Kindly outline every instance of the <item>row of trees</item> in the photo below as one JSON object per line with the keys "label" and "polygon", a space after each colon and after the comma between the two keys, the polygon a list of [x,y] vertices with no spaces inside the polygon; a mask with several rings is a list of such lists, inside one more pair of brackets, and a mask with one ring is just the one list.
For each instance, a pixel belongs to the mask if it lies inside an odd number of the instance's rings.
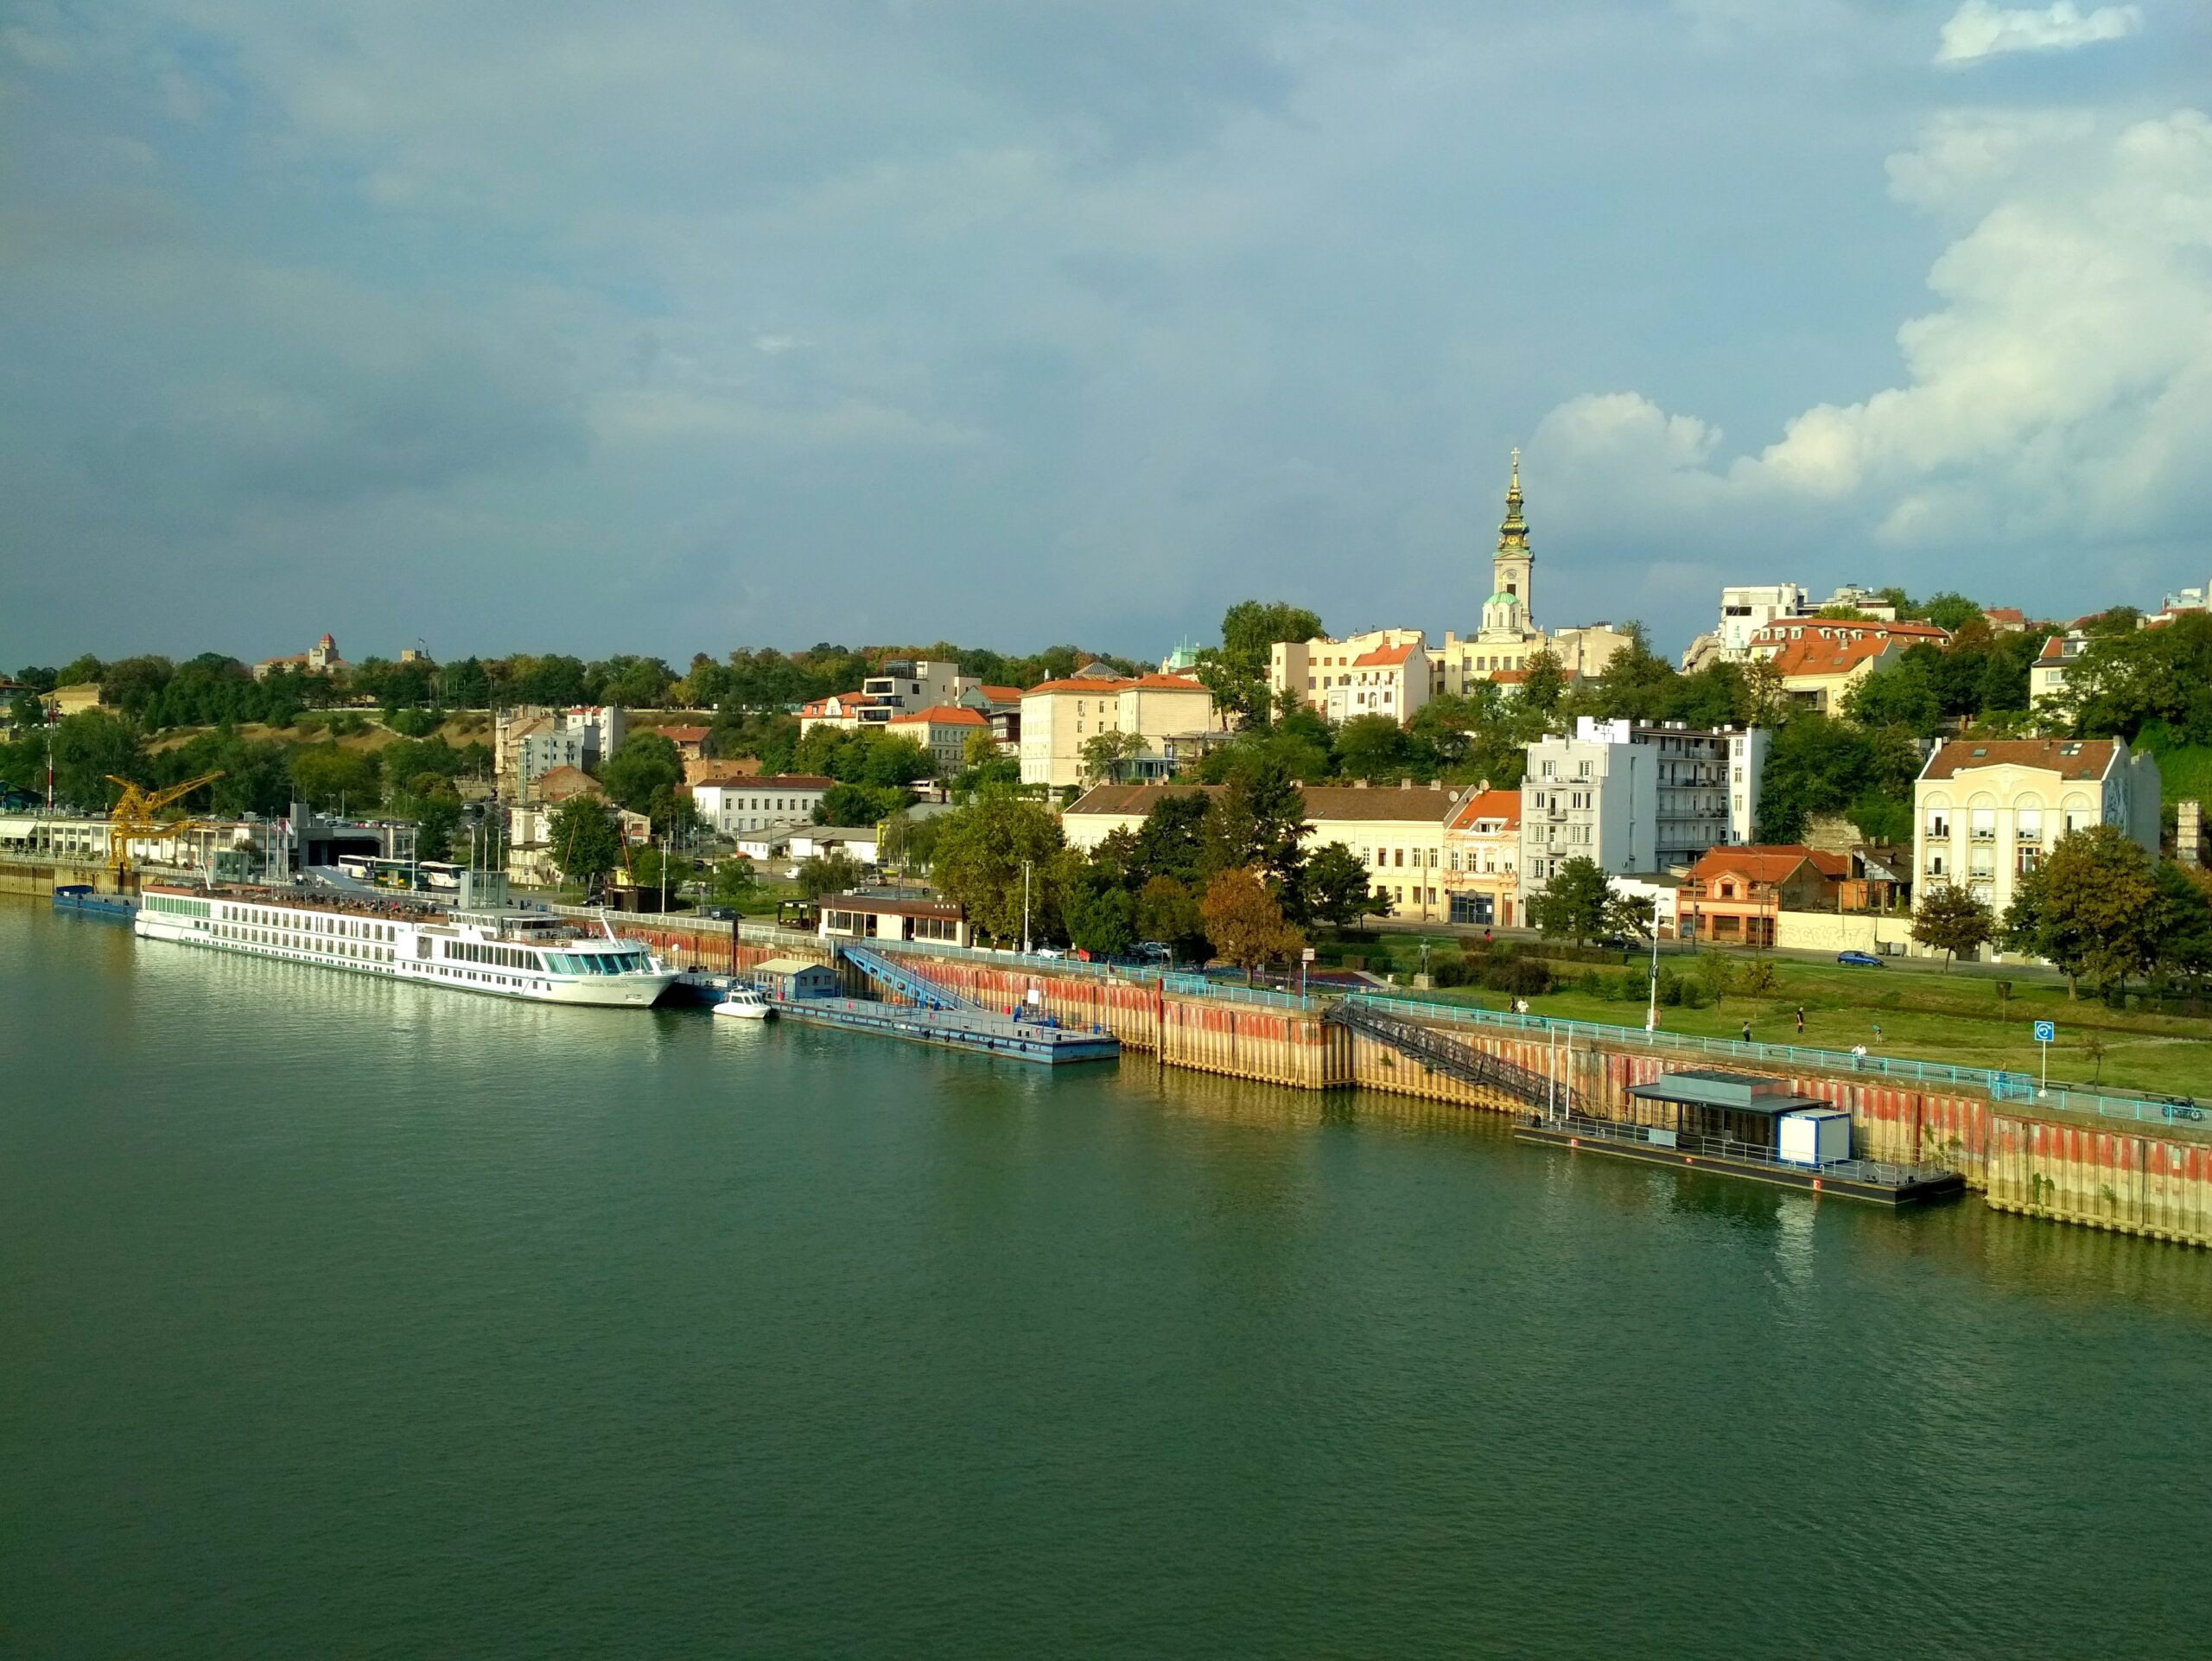
{"label": "row of trees", "polygon": [[2006,950],[2044,959],[2068,975],[2070,996],[2076,996],[2084,979],[2107,996],[2122,993],[2132,980],[2168,983],[2198,992],[2212,981],[2212,883],[2202,872],[2152,857],[2113,826],[2099,825],[2069,833],[2016,887],[2014,898],[2001,918],[1967,888],[1956,885],[1929,888],[1918,896],[1914,913],[1913,938],[1951,959],[1995,941]]}
{"label": "row of trees", "polygon": [[1068,847],[1049,807],[1001,786],[986,787],[967,806],[922,824],[906,841],[908,857],[926,856],[937,889],[963,906],[979,935],[1004,944],[1023,939],[1069,944],[1098,956],[1122,956],[1140,942],[1160,942],[1187,960],[1217,956],[1248,968],[1294,957],[1305,943],[1304,929],[1318,920],[1344,924],[1390,907],[1356,854],[1340,844],[1310,850],[1302,792],[1281,769],[1264,767],[1237,774],[1219,792],[1182,791],[1164,796],[1135,830],[1117,830],[1089,854]]}

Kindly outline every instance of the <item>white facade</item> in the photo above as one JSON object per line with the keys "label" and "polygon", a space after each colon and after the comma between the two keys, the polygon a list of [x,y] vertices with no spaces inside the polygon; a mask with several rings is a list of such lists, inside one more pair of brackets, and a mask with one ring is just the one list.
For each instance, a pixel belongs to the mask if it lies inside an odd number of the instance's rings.
{"label": "white facade", "polygon": [[1084,746],[1102,733],[1134,734],[1141,742],[1141,754],[1122,763],[1124,772],[1139,780],[1158,780],[1170,776],[1174,769],[1173,739],[1198,738],[1223,730],[1209,690],[1194,678],[1154,674],[1133,679],[1081,677],[1045,683],[1025,692],[1021,699],[1020,748],[1021,783],[1065,789],[1084,782]]}
{"label": "white facade", "polygon": [[763,776],[692,787],[692,800],[700,819],[723,836],[734,837],[748,832],[810,824],[814,811],[836,781],[817,775]]}
{"label": "white facade", "polygon": [[1718,647],[1728,660],[1741,661],[1747,657],[1754,633],[1775,620],[1805,614],[1808,609],[1806,590],[1796,582],[1774,584],[1728,586],[1722,589],[1719,620],[1716,633]]}
{"label": "white facade", "polygon": [[2101,740],[1948,741],[1936,748],[1915,784],[1915,891],[1963,883],[2001,917],[2015,896],[2019,878],[2034,869],[2063,836],[2099,824],[2111,824],[2156,857],[2160,830],[2160,781],[2155,760],[2146,753],[2132,756],[2125,739]]}
{"label": "white facade", "polygon": [[963,696],[982,687],[981,678],[962,676],[956,663],[944,660],[899,660],[884,662],[877,674],[864,679],[861,690],[873,703],[860,712],[861,725],[887,722],[898,714],[957,704]]}
{"label": "white facade", "polygon": [[1760,729],[1717,730],[1580,717],[1574,737],[1551,736],[1529,746],[1522,803],[1520,883],[1523,901],[1542,888],[1562,861],[1590,857],[1609,874],[1661,873],[1692,865],[1713,846],[1751,841],[1769,735]]}

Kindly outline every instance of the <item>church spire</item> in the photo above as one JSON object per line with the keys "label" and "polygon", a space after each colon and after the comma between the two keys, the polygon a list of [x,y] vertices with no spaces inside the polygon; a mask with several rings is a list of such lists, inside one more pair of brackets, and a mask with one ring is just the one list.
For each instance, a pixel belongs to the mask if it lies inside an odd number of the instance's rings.
{"label": "church spire", "polygon": [[1511,473],[1506,500],[1505,517],[1499,528],[1498,553],[1502,556],[1533,557],[1528,544],[1529,528],[1523,514],[1524,502],[1518,474],[1519,451],[1516,446],[1512,451]]}

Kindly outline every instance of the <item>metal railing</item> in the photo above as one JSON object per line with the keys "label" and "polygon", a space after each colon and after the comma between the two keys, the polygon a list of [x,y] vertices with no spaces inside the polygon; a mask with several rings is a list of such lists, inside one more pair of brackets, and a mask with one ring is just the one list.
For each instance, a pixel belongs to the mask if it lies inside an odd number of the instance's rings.
{"label": "metal railing", "polygon": [[1922,1082],[1955,1085],[1986,1091],[1994,1100],[2032,1098],[2035,1080],[2025,1073],[1830,1050],[1812,1047],[1711,1038],[1539,1015],[1488,1010],[1476,1006],[1402,995],[1361,991],[1346,996],[1427,1019],[1510,1030],[1558,1034],[1611,1047],[1640,1047],[1664,1053],[1719,1056],[1735,1060],[1808,1066]]}
{"label": "metal railing", "polygon": [[1856,1158],[1817,1163],[1784,1160],[1770,1147],[1697,1133],[1668,1132],[1662,1127],[1570,1113],[1531,1116],[1529,1123],[1552,1132],[1624,1145],[1658,1148],[1698,1158],[1715,1158],[1800,1175],[1830,1176],[1896,1187],[1951,1174],[1944,1168]]}
{"label": "metal railing", "polygon": [[1323,1019],[1376,1040],[1440,1072],[1474,1085],[1496,1090],[1531,1108],[1541,1107],[1555,1113],[1572,1113],[1575,1096],[1568,1083],[1476,1049],[1416,1022],[1389,1015],[1363,1002],[1350,997],[1338,1001]]}

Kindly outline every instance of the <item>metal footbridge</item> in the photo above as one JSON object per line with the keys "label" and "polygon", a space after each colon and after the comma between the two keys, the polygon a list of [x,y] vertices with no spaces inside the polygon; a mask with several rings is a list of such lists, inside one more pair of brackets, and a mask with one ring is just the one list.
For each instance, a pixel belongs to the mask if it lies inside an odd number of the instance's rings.
{"label": "metal footbridge", "polygon": [[1537,1072],[1491,1055],[1428,1027],[1382,1010],[1352,995],[1338,1000],[1324,1015],[1324,1020],[1376,1041],[1440,1073],[1470,1085],[1496,1091],[1540,1113],[1568,1114],[1575,1110],[1574,1094],[1564,1079],[1555,1081]]}
{"label": "metal footbridge", "polygon": [[946,1011],[974,1010],[982,1007],[940,983],[926,979],[874,949],[840,942],[836,952],[877,984],[922,1008]]}

